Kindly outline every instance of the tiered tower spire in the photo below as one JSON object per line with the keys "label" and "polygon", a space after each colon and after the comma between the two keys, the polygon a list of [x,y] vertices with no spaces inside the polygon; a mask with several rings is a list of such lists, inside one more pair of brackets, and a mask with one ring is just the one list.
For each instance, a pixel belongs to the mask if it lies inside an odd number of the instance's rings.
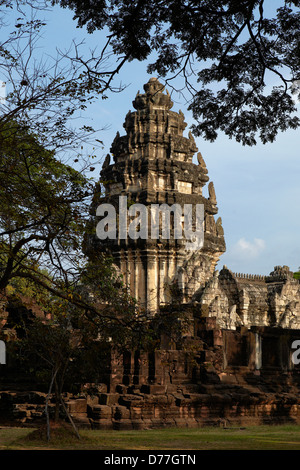
{"label": "tiered tower spire", "polygon": [[144,307],[153,311],[158,310],[159,306],[170,301],[170,284],[176,281],[182,293],[182,301],[188,301],[196,290],[202,287],[213,273],[219,257],[225,250],[225,245],[221,221],[214,218],[218,211],[213,182],[208,183],[209,197],[205,198],[202,194],[203,187],[209,180],[205,163],[200,153],[197,154],[198,164],[193,163],[193,157],[198,150],[191,131],[186,138],[182,135],[186,127],[183,113],[171,111],[173,104],[169,92],[164,93],[164,86],[155,78],[151,78],[144,86],[144,93],[138,93],[133,103],[135,110],[127,113],[124,125],[126,133],[123,137],[118,132],[111,146],[112,159],[108,154],[101,172],[101,181],[105,188],[105,197],[96,203],[109,203],[118,208],[120,196],[126,196],[128,204],[139,203],[146,206],[166,204],[170,206],[177,203],[182,207],[186,204],[190,204],[194,207],[198,204],[204,204],[204,244],[200,250],[188,253],[184,239],[176,239],[173,235],[168,239],[162,238],[152,239],[149,232],[147,239],[122,238],[118,231],[115,239],[97,240],[94,249],[101,249],[100,245],[105,245],[110,251],[124,276],[125,282],[130,286],[131,292]]}

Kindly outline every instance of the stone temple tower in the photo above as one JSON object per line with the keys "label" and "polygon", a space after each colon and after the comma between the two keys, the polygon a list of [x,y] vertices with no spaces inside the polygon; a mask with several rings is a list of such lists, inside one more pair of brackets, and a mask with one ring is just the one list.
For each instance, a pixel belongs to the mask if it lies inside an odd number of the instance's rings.
{"label": "stone temple tower", "polygon": [[[199,291],[212,276],[220,256],[225,250],[225,245],[221,219],[214,220],[218,211],[213,182],[208,183],[209,197],[202,196],[202,189],[209,180],[205,163],[200,153],[197,154],[198,164],[193,163],[193,157],[198,150],[191,132],[184,138],[183,133],[186,126],[183,113],[171,111],[173,104],[168,92],[164,93],[164,86],[155,78],[151,78],[144,86],[144,94],[138,92],[133,102],[134,110],[127,113],[124,125],[126,133],[123,137],[118,132],[111,146],[111,155],[107,156],[102,168],[100,181],[105,189],[105,196],[95,202],[95,215],[97,206],[108,203],[116,208],[116,237],[103,239],[95,237],[89,248],[100,250],[105,247],[111,254],[124,277],[124,281],[130,288],[131,293],[145,309],[155,312],[163,305],[169,302],[172,290],[170,286],[175,282],[181,293],[183,302],[188,302],[196,291]],[[204,207],[204,219],[203,223],[204,239],[200,249],[188,251],[185,238],[176,238],[171,224],[170,237],[150,237],[150,227],[145,238],[138,238],[120,236],[118,208],[121,200],[126,202],[128,211],[133,204],[141,204],[149,208],[154,205],[160,207],[163,203],[169,206],[178,205],[183,208],[185,204]],[[174,222],[176,216],[171,211],[170,220]],[[148,211],[147,220],[151,226],[151,216]],[[164,219],[160,219],[160,230],[164,225]],[[95,216],[95,226],[98,220],[105,220]]]}

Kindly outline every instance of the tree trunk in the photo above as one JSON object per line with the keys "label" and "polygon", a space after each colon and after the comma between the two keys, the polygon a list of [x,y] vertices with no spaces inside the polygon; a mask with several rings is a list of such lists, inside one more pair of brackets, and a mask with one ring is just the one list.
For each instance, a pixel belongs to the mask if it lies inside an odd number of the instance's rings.
{"label": "tree trunk", "polygon": [[57,423],[59,421],[60,409],[61,398],[59,389],[56,379],[55,382],[55,410],[54,421]]}
{"label": "tree trunk", "polygon": [[47,424],[47,440],[50,441],[50,425],[49,412],[49,408],[48,408],[50,396],[52,391],[53,383],[55,379],[58,369],[56,369],[53,373],[50,384],[48,392],[46,399],[45,409]]}

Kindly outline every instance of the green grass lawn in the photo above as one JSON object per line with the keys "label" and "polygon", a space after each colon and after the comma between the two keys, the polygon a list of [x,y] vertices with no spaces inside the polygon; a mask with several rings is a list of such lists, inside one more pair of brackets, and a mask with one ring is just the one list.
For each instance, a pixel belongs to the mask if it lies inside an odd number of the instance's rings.
{"label": "green grass lawn", "polygon": [[44,435],[32,429],[20,428],[0,428],[0,450],[36,450],[40,449],[83,450],[204,450],[300,450],[300,426],[292,425],[261,426],[244,428],[234,428],[230,429],[216,428],[177,429],[179,428],[148,430],[112,431],[80,430],[80,440],[67,429],[54,430],[49,443]]}

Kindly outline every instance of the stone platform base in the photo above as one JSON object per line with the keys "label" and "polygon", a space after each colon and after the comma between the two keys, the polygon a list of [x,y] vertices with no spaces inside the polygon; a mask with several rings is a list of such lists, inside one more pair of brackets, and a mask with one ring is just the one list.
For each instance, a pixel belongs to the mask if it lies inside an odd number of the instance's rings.
{"label": "stone platform base", "polygon": [[[64,398],[69,412],[77,426],[81,428],[123,430],[136,429],[148,429],[166,427],[186,427],[191,428],[207,426],[220,426],[224,427],[269,424],[300,424],[300,398],[292,393],[264,393],[253,386],[248,388],[232,384],[198,385],[191,385],[184,388],[173,386],[173,390],[162,390],[161,386],[149,386],[145,394],[139,389],[130,388],[123,393],[105,393],[101,392],[92,396],[74,397],[68,394]],[[12,425],[33,426],[45,420],[44,407],[46,395],[39,392],[24,393],[7,391],[0,393],[0,425]],[[55,409],[53,401],[50,405],[50,413]]]}

